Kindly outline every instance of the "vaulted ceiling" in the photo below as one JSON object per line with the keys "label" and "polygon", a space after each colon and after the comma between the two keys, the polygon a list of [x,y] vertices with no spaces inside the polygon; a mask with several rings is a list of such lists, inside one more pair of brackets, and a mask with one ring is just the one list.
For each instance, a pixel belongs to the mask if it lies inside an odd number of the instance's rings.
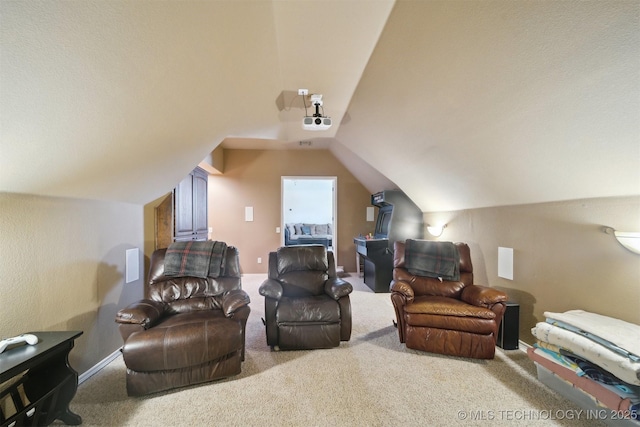
{"label": "vaulted ceiling", "polygon": [[[146,203],[165,193],[218,145],[230,148],[308,149],[327,148],[372,192],[394,187],[402,189],[425,211],[451,210],[585,198],[640,194],[640,4],[636,1],[423,1],[352,0],[304,1],[66,1],[32,2],[2,0],[0,10],[0,191]],[[322,132],[303,131],[300,124],[305,110],[299,87],[323,96],[325,114],[333,117],[334,127]]]}

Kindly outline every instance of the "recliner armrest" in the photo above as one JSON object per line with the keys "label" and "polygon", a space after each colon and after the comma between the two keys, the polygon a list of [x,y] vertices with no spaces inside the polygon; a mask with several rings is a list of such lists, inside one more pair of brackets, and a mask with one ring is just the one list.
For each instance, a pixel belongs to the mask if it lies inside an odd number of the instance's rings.
{"label": "recliner armrest", "polygon": [[226,317],[230,317],[240,308],[246,306],[250,303],[250,297],[245,291],[241,290],[232,290],[225,294],[222,299],[222,309]]}
{"label": "recliner armrest", "polygon": [[134,303],[118,311],[115,321],[122,324],[138,324],[147,329],[154,325],[164,314],[165,307],[164,303],[148,299],[144,299]]}
{"label": "recliner armrest", "polygon": [[350,294],[353,290],[352,284],[337,277],[335,277],[327,280],[324,287],[325,293],[330,296],[335,300],[339,299]]}
{"label": "recliner armrest", "polygon": [[260,295],[277,300],[279,301],[283,294],[283,290],[282,286],[278,281],[271,279],[266,279],[262,284],[259,289]]}
{"label": "recliner armrest", "polygon": [[472,305],[490,308],[497,303],[506,302],[508,298],[506,293],[497,289],[479,285],[468,285],[463,290],[461,294],[460,299],[465,302]]}
{"label": "recliner armrest", "polygon": [[412,302],[415,296],[414,291],[410,284],[404,281],[400,280],[392,280],[390,287],[390,292],[400,294],[406,298],[407,302]]}

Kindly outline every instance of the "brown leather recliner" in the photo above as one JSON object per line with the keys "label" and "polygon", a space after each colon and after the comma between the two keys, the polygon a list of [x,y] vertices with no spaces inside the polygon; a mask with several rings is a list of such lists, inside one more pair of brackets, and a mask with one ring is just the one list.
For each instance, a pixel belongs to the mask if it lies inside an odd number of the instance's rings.
{"label": "brown leather recliner", "polygon": [[459,256],[459,281],[441,280],[437,278],[420,276],[409,272],[405,263],[405,242],[395,242],[393,280],[390,287],[391,297],[397,316],[397,326],[400,342],[405,343],[407,348],[448,355],[482,359],[492,359],[495,354],[497,332],[505,310],[506,294],[496,289],[473,284],[473,272],[469,246],[464,243],[455,243]]}
{"label": "brown leather recliner", "polygon": [[156,250],[151,257],[148,285],[150,298],[134,303],[119,311],[116,318],[124,343],[122,351],[124,362],[127,367],[126,380],[128,394],[132,396],[141,395],[219,379],[239,374],[245,350],[245,326],[250,312],[249,297],[241,288],[241,279],[237,249],[229,245],[221,262],[223,271],[216,277],[165,276],[165,257],[167,249]]}
{"label": "brown leather recliner", "polygon": [[265,320],[267,344],[276,350],[311,349],[338,347],[341,341],[348,341],[351,335],[352,323],[350,299],[349,295],[353,289],[351,284],[337,277],[333,253],[321,245],[302,245],[290,247],[282,247],[269,255],[268,279],[260,286],[259,293],[265,297]]}

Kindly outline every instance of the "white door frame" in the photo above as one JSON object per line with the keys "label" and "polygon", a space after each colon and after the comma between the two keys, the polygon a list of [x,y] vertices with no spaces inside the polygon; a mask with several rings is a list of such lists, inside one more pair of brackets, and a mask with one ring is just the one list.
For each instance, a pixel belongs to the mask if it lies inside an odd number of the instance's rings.
{"label": "white door frame", "polygon": [[287,180],[315,180],[332,181],[333,188],[332,197],[332,212],[333,222],[332,233],[333,231],[332,240],[332,249],[334,256],[336,268],[338,265],[337,252],[337,244],[338,240],[337,225],[337,176],[281,176],[281,246],[284,246],[284,231],[285,225],[284,198],[284,182]]}

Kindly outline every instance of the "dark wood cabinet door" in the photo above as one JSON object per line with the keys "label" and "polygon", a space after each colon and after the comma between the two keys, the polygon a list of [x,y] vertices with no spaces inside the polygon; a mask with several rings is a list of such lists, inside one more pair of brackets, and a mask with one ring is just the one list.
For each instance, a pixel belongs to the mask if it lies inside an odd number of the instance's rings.
{"label": "dark wood cabinet door", "polygon": [[193,189],[193,175],[191,174],[181,181],[175,189],[175,196],[174,200],[175,206],[175,225],[174,234],[176,238],[193,234],[194,230]]}
{"label": "dark wood cabinet door", "polygon": [[208,233],[207,204],[208,176],[206,172],[200,169],[196,169],[193,174],[193,231],[201,240],[203,233],[205,241]]}
{"label": "dark wood cabinet door", "polygon": [[172,193],[155,208],[156,249],[168,247],[171,242],[198,240],[208,240],[208,174],[204,169],[196,168],[176,186]]}

